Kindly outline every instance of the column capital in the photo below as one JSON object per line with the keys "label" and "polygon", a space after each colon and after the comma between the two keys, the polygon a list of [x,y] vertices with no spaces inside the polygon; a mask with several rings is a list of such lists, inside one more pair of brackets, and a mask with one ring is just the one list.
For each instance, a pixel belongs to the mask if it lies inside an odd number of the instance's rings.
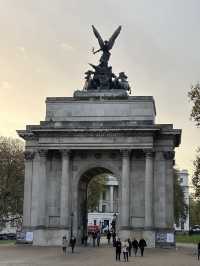
{"label": "column capital", "polygon": [[63,157],[67,157],[71,154],[71,150],[69,149],[61,149],[60,152],[61,153]]}
{"label": "column capital", "polygon": [[31,151],[24,151],[24,156],[25,160],[33,160],[34,156],[35,156],[35,152]]}
{"label": "column capital", "polygon": [[152,149],[145,149],[142,151],[144,151],[146,158],[152,158],[154,155],[154,150]]}
{"label": "column capital", "polygon": [[166,160],[173,160],[175,156],[175,152],[173,151],[167,151],[163,152],[163,155]]}
{"label": "column capital", "polygon": [[39,149],[38,152],[39,156],[45,158],[47,157],[48,150],[43,149]]}
{"label": "column capital", "polygon": [[125,149],[124,150],[120,150],[120,151],[122,155],[122,157],[129,157],[131,153],[131,150]]}

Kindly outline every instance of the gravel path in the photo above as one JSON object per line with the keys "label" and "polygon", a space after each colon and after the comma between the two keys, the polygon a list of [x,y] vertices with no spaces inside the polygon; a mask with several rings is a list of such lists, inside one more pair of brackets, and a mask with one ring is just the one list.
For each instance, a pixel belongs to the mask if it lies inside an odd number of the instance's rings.
{"label": "gravel path", "polygon": [[[103,266],[124,265],[124,261],[116,262],[114,256],[114,249],[110,247],[103,246],[99,248],[91,248],[93,247],[82,248],[78,247],[73,255],[69,251],[67,256],[63,256],[60,248],[54,247],[43,247],[21,246],[0,246],[0,266],[11,266],[18,265],[27,266],[43,266],[41,265],[56,266],[63,265],[70,266],[74,266],[78,265],[85,266]],[[187,266],[200,265],[200,261],[197,261],[197,258],[195,254],[195,249],[190,247],[179,247],[176,249],[146,249],[145,252],[144,257],[130,257],[128,264],[130,265],[145,266]]]}

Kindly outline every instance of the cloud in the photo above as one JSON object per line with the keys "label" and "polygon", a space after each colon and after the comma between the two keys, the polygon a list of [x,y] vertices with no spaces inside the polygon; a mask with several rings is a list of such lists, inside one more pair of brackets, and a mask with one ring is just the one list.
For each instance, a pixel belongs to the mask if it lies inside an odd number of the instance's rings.
{"label": "cloud", "polygon": [[64,42],[60,43],[60,45],[61,49],[68,52],[69,51],[74,51],[74,47],[73,47],[69,44],[65,42]]}
{"label": "cloud", "polygon": [[10,82],[6,81],[2,81],[0,85],[0,88],[3,90],[8,90],[12,88],[12,84],[11,86]]}
{"label": "cloud", "polygon": [[21,53],[25,53],[25,47],[22,46],[18,46],[17,49],[17,51]]}

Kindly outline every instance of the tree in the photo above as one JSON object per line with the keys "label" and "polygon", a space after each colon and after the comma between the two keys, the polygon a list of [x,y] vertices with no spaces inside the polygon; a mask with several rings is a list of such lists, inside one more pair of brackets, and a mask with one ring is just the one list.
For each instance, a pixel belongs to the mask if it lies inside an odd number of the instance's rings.
{"label": "tree", "polygon": [[5,221],[11,216],[18,216],[22,215],[23,209],[23,204],[24,170],[24,165],[23,144],[21,141],[16,139],[3,137],[1,135],[0,140],[0,220],[2,224]]}
{"label": "tree", "polygon": [[88,193],[87,206],[88,210],[92,211],[96,210],[97,207],[99,202],[101,193],[105,192],[106,190],[106,175],[99,175],[95,177],[94,177],[90,182],[88,186]]}
{"label": "tree", "polygon": [[[188,93],[188,96],[190,100],[193,104],[190,116],[192,120],[194,120],[196,123],[197,127],[200,126],[200,85],[199,83],[194,86],[193,85]],[[200,148],[198,148],[196,158],[194,162],[193,161],[194,169],[194,173],[192,178],[192,182],[195,190],[195,197],[198,198],[200,197]]]}
{"label": "tree", "polygon": [[196,158],[193,163],[194,167],[193,177],[192,178],[192,182],[195,192],[194,194],[195,198],[200,198],[200,147],[199,149],[198,147],[197,152]]}
{"label": "tree", "polygon": [[197,126],[199,126],[200,124],[200,85],[198,82],[196,85],[191,87],[190,91],[188,92],[188,96],[191,102],[192,101],[193,103],[192,110],[190,115],[191,119],[195,121]]}
{"label": "tree", "polygon": [[179,180],[178,170],[176,169],[174,169],[174,215],[175,223],[179,223],[180,220],[185,220],[187,216],[188,207],[185,201],[183,188],[182,187],[180,184],[180,178]]}
{"label": "tree", "polygon": [[190,217],[189,216],[190,220],[190,224],[191,226],[198,225],[200,224],[200,201],[198,200],[194,200],[191,196],[190,201],[190,207],[189,211]]}

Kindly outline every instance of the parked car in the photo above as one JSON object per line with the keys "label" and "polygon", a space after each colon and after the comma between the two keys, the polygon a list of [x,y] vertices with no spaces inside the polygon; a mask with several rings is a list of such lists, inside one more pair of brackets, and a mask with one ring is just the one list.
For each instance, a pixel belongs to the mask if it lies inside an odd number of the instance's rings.
{"label": "parked car", "polygon": [[190,233],[195,234],[200,234],[200,225],[195,225],[191,228]]}
{"label": "parked car", "polygon": [[0,240],[8,240],[8,238],[7,234],[0,234]]}
{"label": "parked car", "polygon": [[14,233],[8,233],[7,236],[8,239],[11,240],[16,240],[16,234]]}

